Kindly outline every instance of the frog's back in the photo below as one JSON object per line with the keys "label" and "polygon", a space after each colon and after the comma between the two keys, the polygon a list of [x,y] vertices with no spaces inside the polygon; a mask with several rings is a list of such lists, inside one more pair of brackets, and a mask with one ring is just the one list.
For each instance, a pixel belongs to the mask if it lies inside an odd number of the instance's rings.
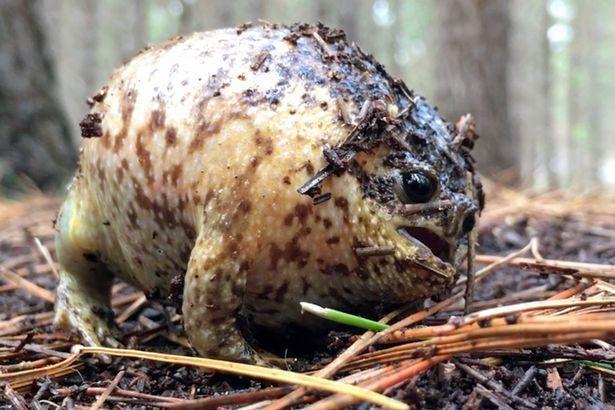
{"label": "frog's back", "polygon": [[[172,277],[183,274],[198,230],[204,223],[221,224],[226,210],[241,206],[240,202],[260,192],[272,192],[269,201],[283,201],[270,184],[275,183],[289,193],[286,169],[296,167],[303,180],[321,164],[323,143],[335,144],[348,133],[341,124],[336,100],[342,97],[355,112],[369,93],[379,97],[390,93],[376,66],[363,67],[371,76],[370,91],[359,70],[331,68],[328,55],[334,52],[318,33],[314,36],[301,32],[301,26],[291,30],[274,26],[219,30],[180,37],[141,52],[125,66],[115,72],[106,86],[91,99],[92,110],[81,125],[85,139],[73,195],[79,197],[92,215],[92,226],[85,236],[95,236],[97,257],[103,260],[114,273],[147,289],[166,293]],[[257,231],[261,222],[257,209],[252,209],[251,222]],[[290,175],[295,185],[303,182]]]}

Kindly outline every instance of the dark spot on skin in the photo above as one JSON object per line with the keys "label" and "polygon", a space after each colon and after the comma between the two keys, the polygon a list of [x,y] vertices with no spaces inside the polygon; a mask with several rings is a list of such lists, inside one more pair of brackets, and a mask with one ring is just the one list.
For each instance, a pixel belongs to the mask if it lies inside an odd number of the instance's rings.
{"label": "dark spot on skin", "polygon": [[275,271],[279,260],[284,260],[288,262],[295,262],[300,267],[304,267],[307,263],[310,254],[299,246],[298,241],[299,237],[295,236],[287,243],[285,245],[283,249],[273,242],[270,248],[270,268]]}
{"label": "dark spot on skin", "polygon": [[291,184],[291,180],[289,176],[285,176],[282,180],[283,183],[287,185],[290,185]]}
{"label": "dark spot on skin", "polygon": [[205,139],[213,135],[218,133],[220,131],[223,120],[221,119],[211,122],[204,119],[199,122],[196,128],[194,136],[189,146],[188,151],[190,155],[202,148]]}
{"label": "dark spot on skin", "polygon": [[335,236],[327,239],[326,242],[328,244],[336,244],[340,242],[340,238],[336,236]]}
{"label": "dark spot on skin", "polygon": [[347,276],[349,275],[351,271],[350,270],[346,265],[342,263],[337,263],[339,264],[332,265],[328,265],[323,268],[321,268],[321,272],[325,274],[326,275],[340,275]]}
{"label": "dark spot on skin", "polygon": [[259,294],[258,292],[257,298],[260,299],[268,300],[271,299],[271,296],[270,296],[273,291],[273,286],[269,284],[267,284]]}
{"label": "dark spot on skin", "polygon": [[83,253],[83,257],[88,261],[93,263],[98,262],[98,258],[96,254],[92,253]]}
{"label": "dark spot on skin", "polygon": [[297,204],[294,209],[292,213],[287,214],[284,219],[284,225],[291,226],[294,219],[296,217],[300,225],[305,225],[308,217],[312,211],[311,207],[305,204]]}
{"label": "dark spot on skin", "polygon": [[323,220],[323,224],[326,229],[329,229],[332,225],[332,223],[330,219],[328,218],[324,218]]}
{"label": "dark spot on skin", "polygon": [[152,236],[152,240],[156,240],[158,236],[158,235],[157,231],[153,231]]}
{"label": "dark spot on skin", "polygon": [[101,181],[106,181],[106,176],[105,169],[102,164],[102,161],[99,159],[96,164],[96,167],[98,178]]}
{"label": "dark spot on skin", "polygon": [[369,273],[364,269],[360,266],[355,269],[354,268],[354,272],[360,279],[364,280],[367,280],[369,277]]}
{"label": "dark spot on skin", "polygon": [[346,213],[348,212],[348,202],[346,198],[342,197],[336,197],[334,201],[335,205],[336,206],[341,209]]}
{"label": "dark spot on skin", "polygon": [[183,170],[183,165],[181,164],[177,164],[172,168],[171,173],[171,181],[173,186],[177,188],[179,178],[181,177]]}
{"label": "dark spot on skin", "polygon": [[289,283],[286,279],[281,286],[276,290],[274,300],[279,303],[283,302],[284,297],[287,292],[289,285]]}
{"label": "dark spot on skin", "polygon": [[301,278],[302,284],[302,294],[305,295],[306,295],[311,285],[310,284],[306,278],[302,276]]}
{"label": "dark spot on skin", "polygon": [[284,224],[287,226],[291,226],[294,218],[294,214],[292,213],[290,213],[286,215],[284,219]]}
{"label": "dark spot on skin", "polygon": [[329,295],[334,299],[341,302],[343,305],[350,306],[352,305],[344,296],[333,287],[329,288]]}
{"label": "dark spot on skin", "polygon": [[118,153],[123,144],[123,142],[127,135],[128,130],[130,126],[131,121],[137,94],[136,90],[132,90],[128,89],[130,90],[125,91],[122,97],[121,110],[121,115],[123,123],[121,129],[117,135],[116,135],[114,144],[113,151]]}
{"label": "dark spot on skin", "polygon": [[305,204],[296,204],[294,212],[300,224],[304,225],[306,223],[308,215],[311,213],[311,207]]}
{"label": "dark spot on skin", "polygon": [[262,147],[263,147],[264,150],[266,155],[269,155],[273,153],[273,141],[271,137],[263,137],[260,132],[261,131],[257,131],[255,134],[254,141],[257,146]]}
{"label": "dark spot on skin", "polygon": [[166,132],[165,137],[166,147],[170,147],[175,145],[177,141],[177,134],[176,130],[172,127],[169,127]]}
{"label": "dark spot on skin", "polygon": [[154,132],[156,129],[160,129],[164,127],[165,123],[165,111],[153,110],[151,116],[149,124],[149,128],[150,132]]}
{"label": "dark spot on skin", "polygon": [[137,137],[136,146],[136,152],[138,159],[138,161],[145,173],[148,185],[150,185],[153,183],[154,179],[152,172],[152,164],[150,152],[148,151],[144,142],[143,141],[144,136],[143,133],[139,133]]}
{"label": "dark spot on skin", "polygon": [[124,171],[122,167],[118,167],[116,170],[116,178],[119,184],[123,182],[124,175]]}
{"label": "dark spot on skin", "polygon": [[251,207],[251,203],[249,199],[244,199],[239,203],[238,208],[238,209],[241,213],[246,214],[250,211]]}
{"label": "dark spot on skin", "polygon": [[[214,317],[209,320],[210,324],[216,326],[220,325],[228,320],[228,317],[224,316],[217,316],[219,317]],[[220,347],[224,346],[224,342],[220,342],[219,347]]]}
{"label": "dark spot on skin", "polygon": [[258,157],[252,157],[250,161],[250,166],[251,168],[255,168],[259,165],[260,161],[260,158]]}
{"label": "dark spot on skin", "polygon": [[309,176],[313,175],[314,171],[314,167],[311,162],[308,161],[304,166],[307,174]]}
{"label": "dark spot on skin", "polygon": [[138,230],[139,227],[138,222],[138,217],[136,212],[132,206],[127,210],[127,214],[130,224],[131,228],[134,230]]}

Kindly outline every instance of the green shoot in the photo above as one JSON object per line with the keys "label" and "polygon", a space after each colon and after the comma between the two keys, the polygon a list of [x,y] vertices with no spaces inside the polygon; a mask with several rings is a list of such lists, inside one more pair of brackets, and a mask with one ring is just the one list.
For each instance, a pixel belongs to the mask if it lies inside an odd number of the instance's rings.
{"label": "green shoot", "polygon": [[389,325],[340,311],[328,308],[324,308],[318,305],[306,302],[300,302],[302,310],[322,318],[339,323],[364,329],[375,331],[381,331],[388,328]]}

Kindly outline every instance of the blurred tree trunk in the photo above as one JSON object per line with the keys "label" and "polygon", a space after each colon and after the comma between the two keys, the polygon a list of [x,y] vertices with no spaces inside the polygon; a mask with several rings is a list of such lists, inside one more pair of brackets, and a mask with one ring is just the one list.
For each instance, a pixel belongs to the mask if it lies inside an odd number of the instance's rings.
{"label": "blurred tree trunk", "polygon": [[571,70],[572,74],[569,91],[569,112],[571,149],[574,154],[574,170],[570,175],[570,181],[575,187],[582,188],[590,186],[595,179],[598,166],[602,161],[602,152],[593,147],[599,143],[599,118],[601,105],[599,102],[602,94],[597,85],[598,75],[596,63],[596,46],[599,40],[597,33],[596,5],[593,1],[581,0],[578,3],[577,15],[573,22],[574,36],[571,48]]}
{"label": "blurred tree trunk", "polygon": [[435,2],[437,51],[436,64],[437,102],[444,115],[451,121],[456,121],[459,116],[469,112],[473,113],[477,120],[477,129],[481,138],[475,149],[475,154],[479,161],[479,167],[483,173],[492,174],[518,166],[519,152],[519,142],[513,139],[510,130],[507,66],[509,59],[509,49],[510,3],[506,0],[451,0]]}
{"label": "blurred tree trunk", "polygon": [[55,73],[50,58],[38,8],[38,2],[31,0],[2,0],[0,4],[0,188],[11,190],[19,188],[20,182],[18,176],[23,174],[30,178],[38,187],[45,189],[53,189],[68,176],[76,161],[76,148],[73,144],[67,119],[57,95]]}
{"label": "blurred tree trunk", "polygon": [[550,95],[549,76],[549,47],[546,35],[549,21],[546,0],[518,0],[511,3],[510,60],[508,71],[509,76],[511,133],[512,139],[521,145],[520,160],[521,179],[524,186],[541,190],[553,187],[556,181],[552,169],[549,165],[553,156],[551,143],[549,99]]}

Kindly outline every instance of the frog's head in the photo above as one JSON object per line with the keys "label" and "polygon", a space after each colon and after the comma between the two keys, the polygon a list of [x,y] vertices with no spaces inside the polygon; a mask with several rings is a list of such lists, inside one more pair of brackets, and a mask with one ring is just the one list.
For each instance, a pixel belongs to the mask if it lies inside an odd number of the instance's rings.
{"label": "frog's head", "polygon": [[348,176],[359,184],[352,184],[357,194],[347,194],[354,200],[355,242],[355,255],[367,281],[366,286],[377,299],[386,295],[394,303],[406,302],[436,293],[451,285],[457,277],[458,269],[474,242],[478,216],[484,201],[480,182],[476,174],[470,151],[476,138],[473,121],[469,115],[461,118],[456,126],[446,123],[432,106],[420,98],[415,98],[403,119],[379,128],[372,139],[364,144],[368,149],[359,149],[345,167]]}
{"label": "frog's head", "polygon": [[[470,152],[476,137],[471,116],[462,117],[456,126],[446,123],[432,107],[422,98],[416,98],[405,119],[394,128],[388,127],[382,140],[375,148],[357,155],[349,168],[351,173],[359,180],[369,213],[378,216],[373,222],[375,226],[368,230],[377,234],[376,246],[388,246],[393,249],[392,260],[388,265],[375,259],[366,264],[374,270],[388,271],[392,283],[400,287],[401,297],[409,294],[402,288],[409,286],[427,296],[452,283],[456,277],[458,267],[467,255],[469,246],[473,246],[478,216],[484,202],[483,194]],[[411,284],[403,280],[409,274]]]}

